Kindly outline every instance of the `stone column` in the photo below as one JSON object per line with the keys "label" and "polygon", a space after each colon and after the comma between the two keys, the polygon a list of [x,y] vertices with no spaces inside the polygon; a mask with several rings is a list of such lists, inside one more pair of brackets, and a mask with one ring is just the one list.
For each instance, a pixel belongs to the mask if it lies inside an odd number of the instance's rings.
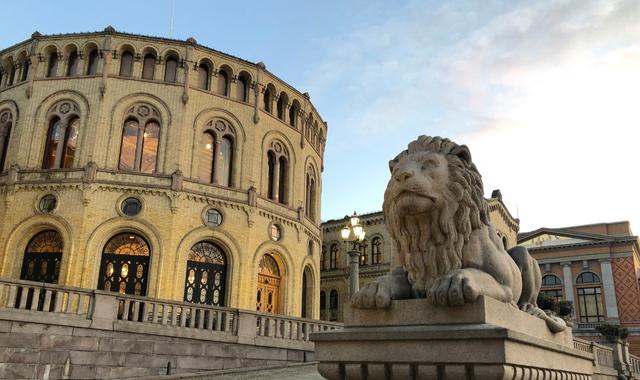
{"label": "stone column", "polygon": [[354,249],[353,249],[348,252],[349,260],[349,301],[355,293],[359,290],[359,264],[360,252]]}
{"label": "stone column", "polygon": [[563,280],[565,296],[565,301],[570,301],[574,303],[574,308],[578,307],[576,306],[574,301],[573,278],[571,267],[571,262],[565,262],[561,264],[563,268]]}
{"label": "stone column", "polygon": [[219,138],[218,133],[216,133],[214,139],[214,149],[213,172],[213,182],[216,184],[220,184],[222,179],[220,177],[220,165],[221,165],[219,157],[220,154],[220,150],[221,138]]}
{"label": "stone column", "polygon": [[278,157],[276,157],[275,160],[273,172],[273,178],[272,187],[271,191],[272,191],[273,196],[272,200],[279,201],[279,184],[280,178],[279,180],[280,172],[280,163]]}
{"label": "stone column", "polygon": [[616,301],[616,297],[611,263],[610,259],[599,259],[600,264],[602,280],[603,291],[603,295],[606,309],[607,319],[618,319],[619,315],[617,306]]}

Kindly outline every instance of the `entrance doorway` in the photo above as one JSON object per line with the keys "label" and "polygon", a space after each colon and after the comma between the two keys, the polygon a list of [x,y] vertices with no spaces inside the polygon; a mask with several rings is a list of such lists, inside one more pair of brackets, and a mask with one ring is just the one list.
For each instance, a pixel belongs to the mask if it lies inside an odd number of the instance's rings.
{"label": "entrance doorway", "polygon": [[132,233],[121,233],[111,238],[104,247],[102,255],[98,285],[98,289],[121,293],[145,296],[147,291],[150,251],[149,246],[145,240],[139,235]]}
{"label": "entrance doorway", "polygon": [[187,263],[184,301],[188,302],[220,306],[225,306],[226,260],[225,255],[221,248],[210,242],[204,241],[196,244],[190,250]]}
{"label": "entrance doorway", "polygon": [[280,288],[282,279],[278,265],[275,259],[269,254],[265,254],[258,265],[258,280],[256,300],[256,310],[260,312],[274,313],[278,313],[279,311]]}
{"label": "entrance doorway", "polygon": [[25,249],[20,279],[24,280],[51,283],[58,283],[63,247],[63,242],[59,233],[54,230],[47,230],[39,233],[32,238]]}

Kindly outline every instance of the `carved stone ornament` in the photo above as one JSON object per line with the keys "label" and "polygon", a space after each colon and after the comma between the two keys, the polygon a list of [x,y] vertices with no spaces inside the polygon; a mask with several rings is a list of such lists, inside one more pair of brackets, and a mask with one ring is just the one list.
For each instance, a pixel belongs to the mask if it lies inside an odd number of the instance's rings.
{"label": "carved stone ornament", "polygon": [[420,136],[389,163],[391,176],[384,195],[383,211],[386,226],[397,247],[398,262],[402,265],[402,272],[381,277],[363,288],[352,297],[351,304],[357,308],[388,308],[392,299],[426,298],[432,305],[455,306],[474,302],[482,296],[488,296],[543,319],[552,332],[562,332],[567,326],[562,319],[546,313],[537,307],[536,300],[540,289],[541,275],[538,264],[524,247],[517,246],[506,252],[489,217],[488,205],[484,198],[482,179],[473,162],[468,148],[441,137]]}
{"label": "carved stone ornament", "polygon": [[5,123],[10,120],[11,116],[11,113],[8,111],[4,111],[0,116],[0,123],[4,124]]}
{"label": "carved stone ornament", "polygon": [[219,131],[222,132],[223,132],[226,130],[226,126],[224,122],[220,120],[218,120],[217,122],[216,120],[215,126],[214,128]]}
{"label": "carved stone ornament", "polygon": [[71,105],[68,103],[62,103],[59,108],[59,112],[62,114],[67,114],[71,109]]}

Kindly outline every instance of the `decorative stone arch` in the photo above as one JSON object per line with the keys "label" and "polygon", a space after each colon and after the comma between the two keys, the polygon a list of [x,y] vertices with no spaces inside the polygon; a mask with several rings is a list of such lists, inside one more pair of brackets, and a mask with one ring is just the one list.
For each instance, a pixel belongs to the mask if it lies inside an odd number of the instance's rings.
{"label": "decorative stone arch", "polygon": [[275,85],[270,82],[264,86],[262,90],[263,94],[262,93],[261,107],[264,111],[270,114],[273,114],[273,106],[274,102],[277,97],[277,91]]}
{"label": "decorative stone arch", "polygon": [[227,272],[225,298],[227,300],[226,307],[237,307],[240,301],[241,283],[240,279],[243,269],[242,256],[242,250],[240,244],[233,236],[223,229],[213,229],[204,226],[190,231],[184,235],[178,244],[174,265],[176,269],[174,279],[164,279],[163,284],[173,280],[174,284],[172,289],[167,289],[167,293],[171,293],[172,299],[180,300],[183,297],[187,262],[189,251],[196,243],[203,241],[210,241],[220,246],[226,255],[227,263]]}
{"label": "decorative stone arch", "polygon": [[77,43],[73,42],[69,42],[65,44],[62,50],[63,53],[66,58],[69,54],[70,53],[74,51],[79,52],[81,51],[80,47]]}
{"label": "decorative stone arch", "polygon": [[[176,49],[172,48],[166,48],[161,54],[164,64],[163,77],[162,77],[165,82],[172,83],[179,83],[178,73],[180,65],[181,59],[182,59],[180,53]],[[169,66],[169,60],[175,60],[176,64],[175,68],[175,72],[172,72],[173,68]],[[173,80],[171,79],[173,75]]]}
{"label": "decorative stone arch", "polygon": [[[140,77],[144,79],[151,80],[155,80],[157,72],[156,67],[159,63],[159,56],[157,47],[147,45],[142,49],[141,60],[142,64]],[[151,59],[147,65],[147,56]]]}
{"label": "decorative stone arch", "polygon": [[[144,103],[154,107],[160,113],[160,138],[158,143],[157,162],[157,173],[163,174],[167,165],[166,149],[169,133],[172,128],[172,117],[169,106],[162,100],[154,95],[146,93],[134,93],[121,98],[113,107],[111,111],[111,126],[107,132],[107,136],[100,136],[109,143],[106,156],[101,158],[107,167],[118,169],[120,149],[124,124],[127,119],[127,112],[135,105]],[[97,141],[101,137],[98,136]]]}
{"label": "decorative stone arch", "polygon": [[301,112],[301,105],[298,99],[293,99],[289,108],[289,116],[288,114],[289,121],[288,119],[289,124],[292,128],[297,129],[300,123],[298,120]]}
{"label": "decorative stone arch", "polygon": [[194,68],[197,72],[197,87],[202,90],[211,91],[212,87],[212,81],[214,69],[214,64],[212,60],[208,57],[203,57],[196,60],[196,64]]}
{"label": "decorative stone arch", "polygon": [[63,250],[61,262],[60,273],[58,283],[62,285],[77,285],[67,280],[72,273],[71,263],[77,260],[76,256],[71,225],[65,219],[58,215],[54,214],[36,214],[26,219],[15,227],[8,235],[4,249],[4,259],[0,256],[2,268],[2,272],[13,278],[19,278],[25,250],[28,244],[35,235],[43,231],[52,229],[57,231],[61,236],[63,243]]}
{"label": "decorative stone arch", "polygon": [[94,50],[96,54],[94,59],[96,60],[95,64],[96,66],[95,73],[90,75],[96,75],[98,71],[98,61],[100,58],[100,43],[92,40],[88,40],[82,47],[82,51],[84,55],[84,64],[82,67],[82,75],[89,75],[90,66],[92,62],[92,58],[91,55]]}
{"label": "decorative stone arch", "polygon": [[[17,146],[12,149],[19,149],[18,144],[11,144],[12,141],[16,141],[16,131],[19,129],[16,129],[19,119],[19,113],[17,105],[13,100],[0,101],[0,173],[7,170],[12,165],[16,162],[16,157],[9,154],[13,145]],[[2,161],[4,157],[4,163]]]}
{"label": "decorative stone arch", "polygon": [[281,91],[278,97],[277,104],[277,111],[276,116],[281,120],[286,123],[287,117],[287,113],[289,106],[289,97],[286,92],[282,91]]}
{"label": "decorative stone arch", "polygon": [[158,296],[160,283],[159,278],[160,270],[160,266],[163,261],[166,254],[163,250],[162,240],[160,238],[161,234],[153,224],[141,218],[134,218],[117,217],[106,220],[95,228],[87,240],[82,261],[78,260],[77,266],[73,269],[78,273],[82,273],[81,286],[90,289],[95,289],[98,283],[100,266],[104,247],[110,239],[119,234],[129,232],[139,235],[144,238],[149,246],[150,251],[147,296],[154,297]]}
{"label": "decorative stone arch", "polygon": [[13,82],[22,82],[27,80],[30,67],[31,67],[31,61],[29,55],[29,53],[25,48],[17,53],[16,64],[18,68],[19,74]]}
{"label": "decorative stone arch", "polygon": [[129,51],[133,54],[134,58],[138,52],[138,51],[135,45],[131,44],[132,43],[123,42],[115,49],[117,52],[117,56],[120,57],[124,51]]}
{"label": "decorative stone arch", "polygon": [[[236,83],[237,88],[236,93],[236,99],[240,101],[251,103],[253,98],[250,96],[251,90],[253,86],[253,82],[252,75],[248,71],[244,70],[240,70],[238,73]],[[239,87],[244,83],[244,88]]]}
{"label": "decorative stone arch", "polygon": [[307,176],[310,167],[312,169],[315,175],[315,218],[311,218],[316,222],[318,220],[320,207],[320,196],[322,187],[321,180],[321,174],[320,167],[317,162],[315,158],[311,155],[307,155],[303,169],[304,169],[305,187],[305,204],[306,206],[307,192]]}
{"label": "decorative stone arch", "polygon": [[230,96],[231,91],[231,85],[234,73],[232,68],[228,64],[224,63],[219,65],[215,72],[215,76],[217,77],[215,93],[224,96]]}
{"label": "decorative stone arch", "polygon": [[287,181],[286,183],[288,192],[285,196],[287,200],[284,204],[293,205],[296,186],[296,170],[297,161],[294,146],[287,136],[281,132],[277,131],[269,131],[264,135],[262,143],[262,156],[263,162],[261,168],[260,191],[267,199],[268,195],[268,186],[269,182],[268,169],[268,152],[271,148],[272,143],[278,140],[287,151],[288,157],[288,164],[289,168]]}
{"label": "decorative stone arch", "polygon": [[296,314],[299,310],[294,310],[294,306],[297,302],[296,300],[299,294],[295,289],[295,280],[292,276],[300,271],[293,270],[293,261],[292,256],[286,247],[271,241],[266,241],[258,246],[251,261],[251,268],[250,289],[254,290],[246,292],[248,297],[247,306],[251,309],[255,310],[255,293],[257,285],[258,266],[263,255],[267,253],[271,254],[277,262],[281,275],[281,292],[280,296],[281,308],[281,314],[286,315]]}
{"label": "decorative stone arch", "polygon": [[[60,66],[60,62],[62,55],[62,50],[60,46],[54,43],[49,43],[41,49],[41,54],[45,59],[45,64],[41,65],[42,69],[39,76],[44,77],[52,77],[48,75],[52,64],[51,61],[54,53],[56,56],[56,67]],[[58,69],[52,70],[53,76],[57,76]]]}
{"label": "decorative stone arch", "polygon": [[83,153],[89,149],[86,144],[87,137],[94,131],[86,131],[89,125],[88,121],[91,117],[90,112],[90,106],[88,100],[81,94],[75,91],[69,90],[63,90],[50,95],[39,104],[34,115],[34,120],[35,126],[33,135],[27,136],[29,140],[23,144],[29,146],[28,161],[28,167],[41,167],[50,122],[55,115],[51,112],[54,107],[67,103],[73,103],[77,108],[74,113],[70,111],[64,114],[69,117],[76,115],[80,118],[80,124],[78,132],[78,150],[74,159],[74,166],[82,166],[83,162]]}
{"label": "decorative stone arch", "polygon": [[[198,172],[198,145],[201,134],[205,132],[208,127],[209,121],[216,119],[221,119],[227,122],[234,131],[235,135],[234,148],[232,160],[232,179],[233,187],[238,188],[242,188],[242,174],[244,155],[246,148],[246,137],[245,128],[237,117],[227,110],[220,108],[209,108],[201,111],[196,117],[193,126],[191,139],[192,143],[190,172],[185,175],[195,179]],[[183,134],[184,138],[190,138]]]}

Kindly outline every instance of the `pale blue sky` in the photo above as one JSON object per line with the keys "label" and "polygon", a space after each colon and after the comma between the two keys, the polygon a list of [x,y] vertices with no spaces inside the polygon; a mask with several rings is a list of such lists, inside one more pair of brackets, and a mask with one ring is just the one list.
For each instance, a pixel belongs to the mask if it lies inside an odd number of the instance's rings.
{"label": "pale blue sky", "polygon": [[[195,37],[199,43],[255,62],[264,61],[268,69],[301,91],[308,91],[314,104],[330,126],[323,175],[322,216],[324,220],[381,209],[383,191],[388,180],[387,162],[419,134],[439,134],[468,145],[484,178],[486,194],[499,187],[511,212],[520,216],[522,230],[619,220],[640,221],[638,181],[640,108],[640,2],[635,0],[603,1],[574,0],[525,2],[507,1],[458,2],[412,1],[334,1],[312,1],[176,2],[173,38]],[[0,48],[28,39],[34,29],[46,34],[102,30],[107,24],[125,32],[168,37],[172,1],[25,1],[4,3],[4,18],[0,28]]]}

